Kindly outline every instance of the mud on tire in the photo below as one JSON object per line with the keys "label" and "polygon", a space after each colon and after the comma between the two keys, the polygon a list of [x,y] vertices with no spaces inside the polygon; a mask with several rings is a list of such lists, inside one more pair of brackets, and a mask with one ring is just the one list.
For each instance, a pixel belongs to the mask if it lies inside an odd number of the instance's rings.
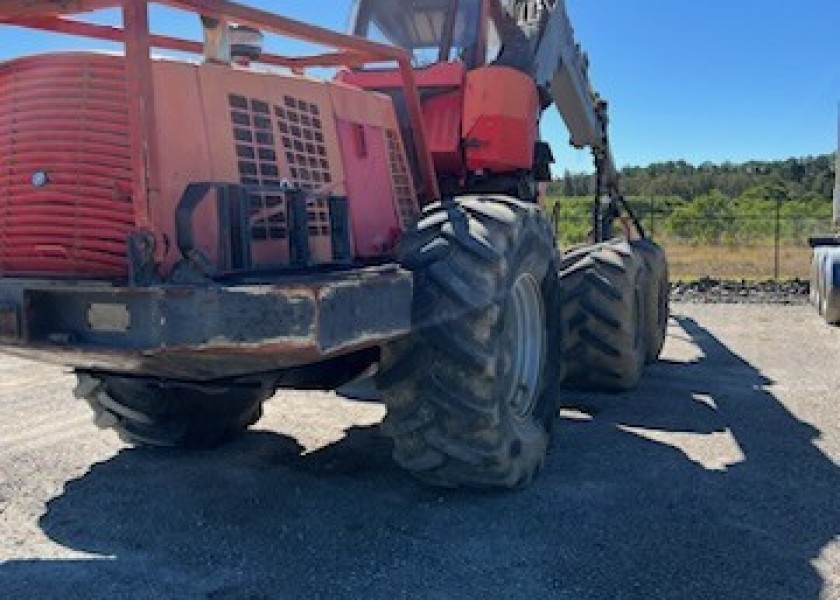
{"label": "mud on tire", "polygon": [[425,482],[446,487],[513,488],[527,485],[543,464],[555,411],[561,364],[559,352],[559,319],[554,305],[558,297],[553,231],[538,207],[506,197],[465,197],[428,206],[418,224],[404,236],[400,248],[401,264],[415,272],[414,331],[410,337],[384,347],[378,383],[388,410],[382,430],[394,440],[394,460]]}
{"label": "mud on tire", "polygon": [[647,357],[644,312],[645,266],[643,260],[625,240],[614,240],[578,248],[563,256],[560,263],[560,279],[563,290],[564,358],[567,369],[566,386],[607,391],[625,391],[636,387],[642,374]]}
{"label": "mud on tire", "polygon": [[94,412],[94,421],[100,428],[113,428],[125,442],[140,446],[198,448],[216,446],[242,433],[259,419],[262,413],[262,402],[272,395],[274,389],[262,381],[221,384],[191,384],[148,378],[138,378],[78,372],[75,396],[86,400]]}

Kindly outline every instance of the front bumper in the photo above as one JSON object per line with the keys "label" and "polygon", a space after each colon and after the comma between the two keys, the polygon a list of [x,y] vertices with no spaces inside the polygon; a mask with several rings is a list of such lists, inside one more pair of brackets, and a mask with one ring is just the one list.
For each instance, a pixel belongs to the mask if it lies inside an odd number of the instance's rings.
{"label": "front bumper", "polygon": [[271,284],[227,286],[217,285],[170,286],[131,288],[92,282],[73,283],[50,280],[0,279],[0,352],[82,369],[121,372],[180,379],[207,380],[281,370],[311,364],[395,340],[411,331],[412,273],[391,265],[284,279]]}

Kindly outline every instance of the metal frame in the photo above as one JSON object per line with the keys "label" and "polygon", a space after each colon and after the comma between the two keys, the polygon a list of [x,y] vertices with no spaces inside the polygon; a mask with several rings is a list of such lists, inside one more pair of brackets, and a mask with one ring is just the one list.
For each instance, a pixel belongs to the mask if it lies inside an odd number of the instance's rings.
{"label": "metal frame", "polygon": [[[202,54],[204,47],[202,43],[150,33],[148,11],[150,4],[158,4],[189,11],[205,17],[234,22],[267,32],[332,48],[334,52],[305,57],[292,57],[263,54],[258,62],[288,68],[298,73],[310,67],[361,66],[368,63],[396,62],[402,81],[423,185],[419,195],[425,204],[440,198],[436,173],[427,142],[420,97],[409,53],[403,49],[332,31],[225,0],[6,0],[0,4],[0,24],[124,43],[125,50],[132,153],[134,164],[133,198],[136,227],[153,233],[162,216],[155,213],[162,204],[155,200],[161,189],[156,138],[154,95],[151,65],[151,48]],[[124,28],[103,26],[72,19],[65,16],[114,7],[122,8]],[[163,244],[156,244],[156,254],[163,252]]]}
{"label": "metal frame", "polygon": [[117,287],[99,282],[90,282],[11,278],[0,280],[0,349],[5,353],[87,370],[126,373],[183,380],[209,380],[280,371],[342,357],[398,339],[411,332],[412,273],[393,265],[327,273],[305,274],[285,278],[282,284],[180,285],[145,287]]}

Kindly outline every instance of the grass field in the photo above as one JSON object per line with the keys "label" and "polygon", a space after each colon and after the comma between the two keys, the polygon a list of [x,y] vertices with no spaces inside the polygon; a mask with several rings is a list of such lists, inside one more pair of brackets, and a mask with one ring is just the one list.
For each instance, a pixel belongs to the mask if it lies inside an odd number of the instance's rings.
{"label": "grass field", "polygon": [[[654,238],[665,250],[668,256],[671,276],[672,280],[694,280],[704,277],[727,279],[764,280],[773,279],[775,275],[775,249],[772,241],[758,242],[751,244],[693,244],[685,241],[662,236]],[[778,275],[780,279],[809,278],[811,251],[807,245],[783,241],[779,249],[779,271]],[[583,240],[575,240],[571,243],[583,243]],[[560,247],[568,247],[568,242]]]}
{"label": "grass field", "polygon": [[[772,243],[752,246],[733,246],[691,245],[680,242],[661,239],[657,240],[665,249],[668,255],[672,279],[695,279],[706,276],[720,278],[757,280],[774,278],[774,261],[775,251]],[[807,245],[782,245],[779,250],[780,262],[779,276],[784,279],[809,277],[810,263],[810,249]]]}
{"label": "grass field", "polygon": [[[776,223],[772,217],[773,211],[756,211],[719,218],[704,216],[689,224],[688,231],[678,231],[673,223],[674,207],[664,201],[655,213],[656,219],[652,221],[649,214],[641,219],[648,232],[654,232],[653,238],[665,248],[669,256],[672,279],[692,280],[704,277],[755,280],[766,280],[776,277],[774,235],[780,238],[778,278],[782,279],[809,278],[811,252],[806,240],[811,235],[823,233],[831,217],[823,214],[812,214],[812,210],[830,211],[830,205],[823,203],[813,206],[793,203]],[[563,246],[585,242],[590,227],[589,200],[582,198],[555,198],[549,199],[548,209]],[[718,244],[710,240],[723,240]]]}

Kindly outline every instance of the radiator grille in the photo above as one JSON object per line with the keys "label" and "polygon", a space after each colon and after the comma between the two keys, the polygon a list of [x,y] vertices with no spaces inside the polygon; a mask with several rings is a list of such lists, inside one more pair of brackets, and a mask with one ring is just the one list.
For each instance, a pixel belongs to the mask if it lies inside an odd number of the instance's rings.
{"label": "radiator grille", "polygon": [[27,58],[0,64],[0,231],[0,272],[5,275],[40,275],[122,277],[127,273],[126,239],[133,226],[133,209],[130,194],[132,179],[126,94],[123,61],[119,57],[88,54],[68,54]]}

